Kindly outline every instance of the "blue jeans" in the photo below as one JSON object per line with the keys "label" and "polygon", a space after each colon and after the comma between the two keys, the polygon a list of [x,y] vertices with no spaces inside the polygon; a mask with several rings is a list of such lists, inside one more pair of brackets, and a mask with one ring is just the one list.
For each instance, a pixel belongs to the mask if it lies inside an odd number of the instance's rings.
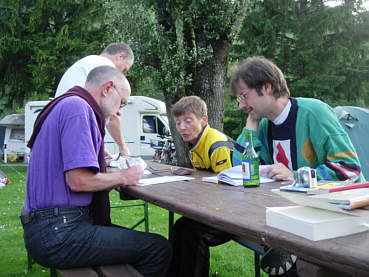
{"label": "blue jeans", "polygon": [[40,264],[48,267],[67,268],[83,267],[110,264],[129,264],[133,266],[144,276],[165,276],[168,267],[171,259],[171,248],[169,242],[163,237],[157,234],[146,233],[120,227],[92,225],[92,219],[87,208],[54,208],[38,210],[30,213],[28,224],[23,219],[24,237],[26,247],[33,258]]}

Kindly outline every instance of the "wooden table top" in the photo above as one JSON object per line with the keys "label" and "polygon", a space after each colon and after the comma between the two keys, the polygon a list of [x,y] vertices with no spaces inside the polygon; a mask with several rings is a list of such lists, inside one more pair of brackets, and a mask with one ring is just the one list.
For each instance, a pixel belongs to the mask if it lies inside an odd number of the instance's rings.
{"label": "wooden table top", "polygon": [[[266,225],[266,207],[289,206],[296,205],[270,191],[280,186],[279,182],[264,184],[257,188],[247,188],[202,182],[201,177],[212,175],[208,172],[202,171],[195,171],[193,180],[159,184],[146,186],[130,186],[124,188],[124,192],[158,206],[241,237],[273,247],[282,249],[301,257],[310,262],[338,270],[362,276],[369,276],[369,232],[364,232],[348,236],[314,242],[287,232],[270,227]],[[171,166],[149,162],[148,169],[154,173],[152,177],[158,176],[171,175]]]}

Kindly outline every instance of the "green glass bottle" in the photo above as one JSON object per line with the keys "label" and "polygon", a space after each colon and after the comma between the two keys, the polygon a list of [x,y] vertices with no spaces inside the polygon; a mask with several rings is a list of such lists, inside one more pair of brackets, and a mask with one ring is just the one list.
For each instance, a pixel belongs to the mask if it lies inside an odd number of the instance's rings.
{"label": "green glass bottle", "polygon": [[245,146],[245,149],[242,155],[242,165],[243,181],[243,185],[245,188],[248,187],[257,187],[260,185],[259,168],[259,158],[257,154],[254,149],[253,144],[252,137],[252,133],[253,132],[249,131],[246,134],[245,143],[244,148]]}

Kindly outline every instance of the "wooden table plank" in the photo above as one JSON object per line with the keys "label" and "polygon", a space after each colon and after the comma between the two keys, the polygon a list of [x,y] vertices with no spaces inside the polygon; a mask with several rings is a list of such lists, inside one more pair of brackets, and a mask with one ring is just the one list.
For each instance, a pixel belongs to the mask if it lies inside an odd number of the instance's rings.
{"label": "wooden table plank", "polygon": [[[262,184],[259,188],[247,188],[201,182],[202,176],[209,176],[208,172],[196,171],[194,175],[195,180],[152,185],[143,187],[137,186],[130,186],[123,189],[126,193],[166,209],[241,237],[273,247],[282,249],[304,258],[304,260],[358,276],[369,276],[369,232],[365,232],[348,236],[314,242],[298,236],[267,226],[265,218],[266,207],[296,205],[270,191],[273,188],[279,188],[279,183]],[[170,175],[169,166],[153,163],[149,163],[158,175]]]}

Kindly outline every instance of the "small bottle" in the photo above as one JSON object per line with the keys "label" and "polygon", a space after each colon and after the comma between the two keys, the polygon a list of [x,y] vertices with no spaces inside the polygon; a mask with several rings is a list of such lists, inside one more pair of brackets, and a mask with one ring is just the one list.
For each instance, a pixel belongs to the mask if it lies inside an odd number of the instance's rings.
{"label": "small bottle", "polygon": [[244,149],[245,147],[245,149],[242,155],[242,165],[243,181],[243,185],[245,188],[248,187],[257,187],[260,185],[259,168],[259,158],[257,154],[254,149],[252,139],[252,133],[253,132],[249,131],[246,133],[245,144]]}

